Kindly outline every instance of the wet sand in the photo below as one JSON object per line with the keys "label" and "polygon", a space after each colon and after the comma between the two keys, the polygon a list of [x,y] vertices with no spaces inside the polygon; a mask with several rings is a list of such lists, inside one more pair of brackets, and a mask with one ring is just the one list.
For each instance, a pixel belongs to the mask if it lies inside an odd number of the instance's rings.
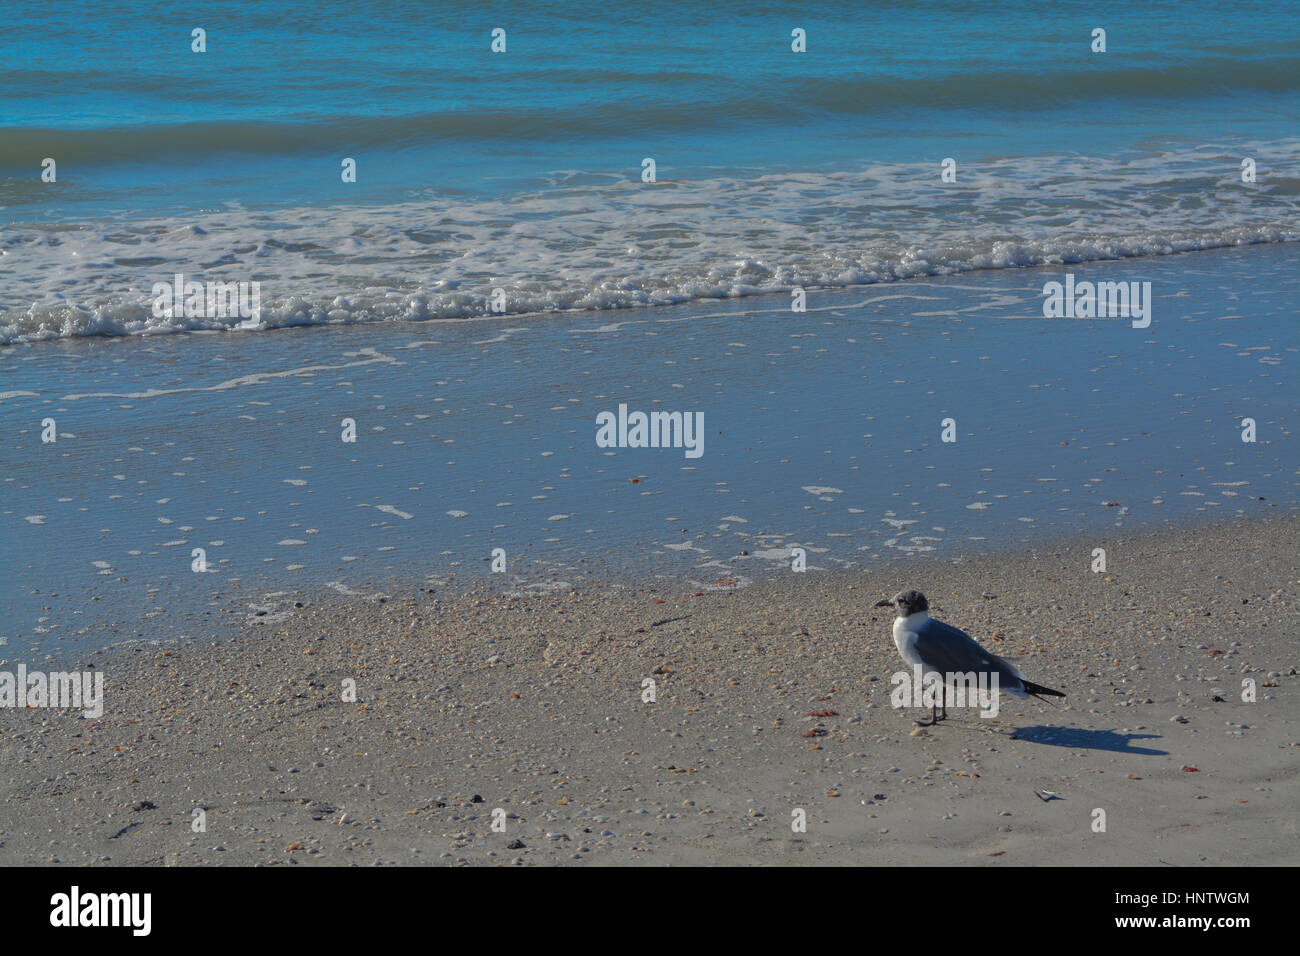
{"label": "wet sand", "polygon": [[[0,863],[213,865],[870,864],[1293,865],[1297,864],[1297,577],[1300,519],[1283,517],[1108,537],[1106,574],[1089,570],[1095,536],[976,559],[915,561],[909,569],[794,573],[742,587],[722,570],[707,588],[664,581],[553,589],[443,592],[423,582],[369,594],[285,593],[262,615],[219,640],[131,645],[90,656],[107,680],[102,718],[38,709],[1,712],[0,755],[7,770],[0,802]],[[889,706],[890,675],[902,668],[889,635],[892,611],[871,605],[907,586],[927,592],[934,615],[966,629],[1034,680],[1069,693],[1061,706],[1006,700],[996,720],[958,711],[936,728],[916,730],[912,711]],[[1257,682],[1257,703],[1242,702],[1243,678]],[[644,679],[655,680],[656,701],[642,702]],[[341,700],[346,680],[356,681],[357,702]],[[796,810],[806,812],[806,833],[791,831]],[[197,808],[206,812],[205,832],[191,829]]]}

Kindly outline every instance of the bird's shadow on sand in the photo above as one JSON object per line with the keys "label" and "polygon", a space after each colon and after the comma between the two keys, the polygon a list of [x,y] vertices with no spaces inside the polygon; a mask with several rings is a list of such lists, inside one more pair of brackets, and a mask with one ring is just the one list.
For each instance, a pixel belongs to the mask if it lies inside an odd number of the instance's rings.
{"label": "bird's shadow on sand", "polygon": [[1133,740],[1160,739],[1159,734],[1142,734],[1120,733],[1108,730],[1090,730],[1078,728],[1041,725],[1017,729],[1009,735],[1012,739],[1041,744],[1076,749],[1101,750],[1134,755],[1168,755],[1166,751],[1131,745]]}

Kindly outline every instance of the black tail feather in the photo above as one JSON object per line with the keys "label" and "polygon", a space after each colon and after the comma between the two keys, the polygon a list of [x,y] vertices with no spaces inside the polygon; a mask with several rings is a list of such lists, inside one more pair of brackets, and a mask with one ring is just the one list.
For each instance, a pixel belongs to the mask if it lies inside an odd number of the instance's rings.
{"label": "black tail feather", "polygon": [[1059,697],[1066,697],[1064,693],[1041,685],[1035,684],[1026,680],[1022,679],[1021,682],[1023,690],[1027,693],[1039,699],[1043,699],[1044,696]]}

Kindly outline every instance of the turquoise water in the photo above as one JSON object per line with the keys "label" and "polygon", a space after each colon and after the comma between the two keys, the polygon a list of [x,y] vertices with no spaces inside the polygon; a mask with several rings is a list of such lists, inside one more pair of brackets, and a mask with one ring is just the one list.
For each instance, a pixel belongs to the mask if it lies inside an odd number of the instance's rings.
{"label": "turquoise water", "polygon": [[[120,10],[75,2],[9,9],[0,54],[0,342],[228,327],[239,323],[152,316],[150,288],[178,272],[208,281],[260,281],[263,327],[482,315],[499,287],[508,313],[676,304],[690,299],[895,280],[915,276],[1293,240],[1300,237],[1300,20],[1282,7],[1216,3],[1084,4],[829,4],[809,13],[792,5],[721,3],[690,10],[537,3],[489,9],[401,3],[157,4]],[[357,160],[357,182],[341,182],[342,159]],[[56,159],[57,182],[40,181],[43,158]],[[957,161],[957,182],[939,181],[944,158]],[[1257,163],[1258,181],[1241,183],[1242,158]],[[807,53],[791,52],[793,28],[806,30]],[[1106,29],[1107,52],[1091,52],[1093,28]],[[644,158],[656,160],[657,183],[641,182]],[[205,29],[207,53],[191,52],[193,29]],[[506,52],[491,52],[492,29],[506,30]]]}
{"label": "turquoise water", "polygon": [[[13,10],[0,41],[4,111],[0,174],[22,180],[46,154],[64,158],[66,178],[92,204],[173,210],[228,200],[250,205],[338,197],[337,157],[358,156],[363,171],[349,199],[394,199],[419,190],[474,192],[543,185],[562,170],[629,174],[645,155],[660,154],[665,174],[855,166],[872,162],[934,162],[955,152],[972,160],[1062,152],[1106,156],[1155,144],[1251,143],[1295,136],[1300,37],[1294,6],[1171,2],[1142,4],[1036,3],[822,4],[814,12],[783,4],[717,3],[698,10],[585,3],[534,3],[492,8],[416,3],[145,4],[117,10],[98,3],[71,2]],[[9,183],[5,204],[57,216],[59,204]],[[791,29],[807,31],[807,54],[791,53]],[[1107,30],[1107,53],[1091,53],[1091,29]],[[207,30],[207,53],[191,53],[191,30]],[[506,29],[506,53],[490,52],[491,29]],[[160,191],[180,184],[186,196]]]}

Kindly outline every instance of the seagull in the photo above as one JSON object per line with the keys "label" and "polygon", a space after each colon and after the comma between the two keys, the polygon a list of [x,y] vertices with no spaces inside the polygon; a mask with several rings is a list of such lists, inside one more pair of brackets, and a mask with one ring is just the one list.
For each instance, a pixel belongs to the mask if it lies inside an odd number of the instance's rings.
{"label": "seagull", "polygon": [[[928,601],[921,592],[911,589],[876,603],[876,607],[895,606],[898,615],[893,623],[893,639],[902,658],[910,665],[921,665],[924,673],[937,672],[945,677],[955,673],[997,674],[998,689],[1019,698],[1031,695],[1041,700],[1045,696],[1065,697],[1064,693],[1026,680],[1015,667],[988,651],[963,631],[930,617]],[[929,721],[915,720],[919,726],[931,726],[946,718],[946,679],[942,686],[943,715],[937,714],[937,705],[932,705],[932,715]]]}

